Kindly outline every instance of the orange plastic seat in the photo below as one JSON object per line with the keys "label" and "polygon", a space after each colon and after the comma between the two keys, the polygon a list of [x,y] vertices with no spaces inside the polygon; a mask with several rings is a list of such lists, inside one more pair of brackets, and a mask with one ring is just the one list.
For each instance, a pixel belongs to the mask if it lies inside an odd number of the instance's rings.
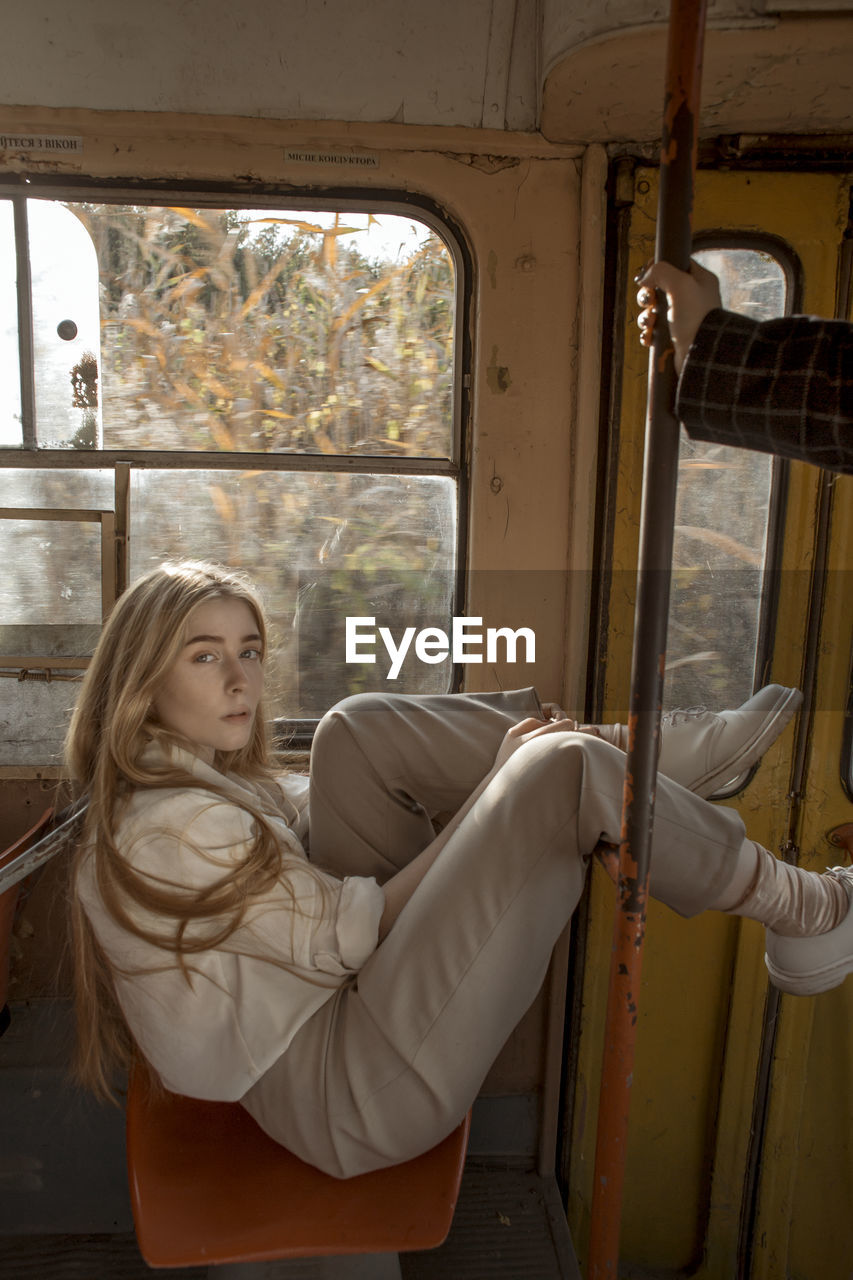
{"label": "orange plastic seat", "polygon": [[441,1244],[449,1231],[459,1191],[471,1117],[428,1153],[400,1165],[340,1181],[312,1168],[270,1139],[239,1104],[201,1101],[150,1089],[142,1072],[131,1073],[127,1111],[127,1157],[132,1207],[140,1251],[151,1268],[263,1261],[282,1258],[367,1254],[426,1249]]}

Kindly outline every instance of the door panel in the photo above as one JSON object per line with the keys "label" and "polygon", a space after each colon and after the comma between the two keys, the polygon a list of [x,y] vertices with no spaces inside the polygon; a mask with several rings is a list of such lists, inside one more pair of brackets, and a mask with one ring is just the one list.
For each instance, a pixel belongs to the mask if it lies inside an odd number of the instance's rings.
{"label": "door panel", "polygon": [[[853,982],[847,981],[840,988],[813,998],[781,997],[772,1065],[758,1193],[752,1276],[759,1280],[794,1277],[848,1280],[853,1270],[853,1114],[849,1088],[853,1058]],[[814,688],[814,706],[803,736],[804,770],[792,839],[801,865],[817,871],[850,860],[829,838],[834,827],[853,820],[853,807],[842,791],[844,714],[849,695],[853,610],[851,550],[853,546],[853,484],[848,476],[829,481],[829,523],[823,597],[817,637],[818,659]]]}
{"label": "door panel", "polygon": [[[847,1278],[852,1256],[848,1209],[853,1200],[853,1167],[846,1131],[830,1101],[851,1062],[850,989],[810,1000],[781,999],[778,1024],[763,962],[764,931],[754,923],[711,913],[686,922],[654,902],[649,912],[629,1139],[621,1252],[623,1262],[650,1276]],[[742,790],[732,800],[754,838],[811,868],[843,861],[824,833],[853,816],[840,782],[839,760],[850,658],[849,554],[853,477],[834,478],[829,503],[820,471],[804,464],[775,465],[778,536],[770,548],[776,603],[767,622],[767,655],[755,681],[798,685],[808,673],[813,697],[806,724],[789,727]],[[657,193],[656,170],[636,169],[622,280],[629,317],[621,353],[619,419],[613,430],[612,566],[601,646],[604,672],[598,713],[603,719],[623,719],[628,700],[644,428],[647,357],[638,344],[632,278],[653,254]],[[840,245],[848,222],[849,180],[838,175],[701,173],[697,180],[694,231],[769,236],[790,255],[793,307],[833,315]],[[611,882],[596,868],[589,895],[569,1186],[571,1226],[582,1251],[587,1233],[614,900]],[[718,484],[730,462],[718,450],[698,458],[688,446],[681,452],[680,489]],[[718,612],[717,635],[730,625],[732,603],[699,593],[693,613]],[[753,568],[765,551],[738,537],[734,556]],[[685,663],[705,663],[702,635],[688,642]],[[807,639],[809,608],[820,610],[812,631],[817,661],[809,668]],[[789,795],[797,758],[804,767],[801,795]],[[706,680],[709,705],[720,707],[713,672]],[[816,1215],[825,1220],[829,1203],[838,1210],[814,1238]],[[688,580],[702,562],[702,551],[684,570]],[[769,501],[744,492],[737,502]],[[821,548],[831,572],[824,575]],[[683,589],[676,575],[674,597]]]}

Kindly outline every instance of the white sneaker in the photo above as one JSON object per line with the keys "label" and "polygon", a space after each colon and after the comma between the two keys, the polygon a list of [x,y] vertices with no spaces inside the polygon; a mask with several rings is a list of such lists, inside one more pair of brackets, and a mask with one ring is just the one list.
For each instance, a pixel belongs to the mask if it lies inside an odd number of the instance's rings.
{"label": "white sneaker", "polygon": [[793,717],[802,702],[801,691],[772,684],[762,689],[738,709],[714,713],[702,709],[671,712],[661,718],[661,744],[658,771],[705,799],[745,772],[756,763]]}
{"label": "white sneaker", "polygon": [[850,904],[846,917],[837,927],[825,933],[808,937],[790,937],[777,934],[770,929],[766,930],[765,963],[773,984],[782,991],[798,995],[818,994],[838,986],[853,969],[853,867],[834,867],[826,872],[844,883]]}

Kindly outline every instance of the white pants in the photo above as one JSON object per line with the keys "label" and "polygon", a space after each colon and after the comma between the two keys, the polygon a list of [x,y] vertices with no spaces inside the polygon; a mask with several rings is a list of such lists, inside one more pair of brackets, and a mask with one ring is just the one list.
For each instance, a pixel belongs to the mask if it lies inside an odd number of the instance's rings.
{"label": "white pants", "polygon": [[[242,1101],[270,1136],[309,1162],[340,1178],[405,1160],[431,1147],[458,1124],[472,1103],[490,1066],[540,988],[553,946],[580,898],[589,855],[600,839],[619,843],[625,755],[595,736],[560,732],[529,741],[514,753],[457,828],[387,936],[359,973],[307,1022],[288,1049]],[[430,815],[457,809],[490,768],[507,727],[539,710],[531,689],[514,694],[426,696],[367,694],[347,699],[329,712],[318,728],[312,751],[309,819],[311,858],[332,872],[388,878],[434,838]],[[661,776],[657,792],[650,884],[652,894],[685,916],[724,900],[744,838],[743,824],[734,810],[713,806]]]}

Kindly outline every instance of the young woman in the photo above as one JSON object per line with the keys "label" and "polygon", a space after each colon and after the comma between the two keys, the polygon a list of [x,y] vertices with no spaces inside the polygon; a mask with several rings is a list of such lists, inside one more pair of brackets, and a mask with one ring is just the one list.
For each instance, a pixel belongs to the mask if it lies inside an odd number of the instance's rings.
{"label": "young woman", "polygon": [[[261,705],[266,626],[257,594],[240,576],[209,565],[179,564],[155,570],[122,595],[108,621],[86,677],[69,734],[68,760],[78,787],[88,798],[87,826],[73,873],[81,1074],[104,1093],[114,1064],[139,1051],[168,1089],[205,1098],[239,1100],[273,1138],[340,1178],[409,1158],[433,1145],[461,1120],[501,1046],[539,990],[552,947],[580,897],[587,863],[599,841],[618,843],[624,764],[618,726],[580,732],[565,718],[545,719],[535,693],[432,696],[358,695],[331,709],[316,731],[309,779],[274,773]],[[736,812],[707,803],[687,787],[708,793],[753,763],[796,710],[797,693],[770,685],[736,713],[674,716],[663,733],[658,790],[651,879],[652,894],[686,916],[710,907],[753,916],[772,927],[767,951],[775,978],[789,990],[825,990],[853,968],[853,877],[841,871],[822,877],[790,868],[748,840]],[[432,817],[453,814],[437,836]]]}

